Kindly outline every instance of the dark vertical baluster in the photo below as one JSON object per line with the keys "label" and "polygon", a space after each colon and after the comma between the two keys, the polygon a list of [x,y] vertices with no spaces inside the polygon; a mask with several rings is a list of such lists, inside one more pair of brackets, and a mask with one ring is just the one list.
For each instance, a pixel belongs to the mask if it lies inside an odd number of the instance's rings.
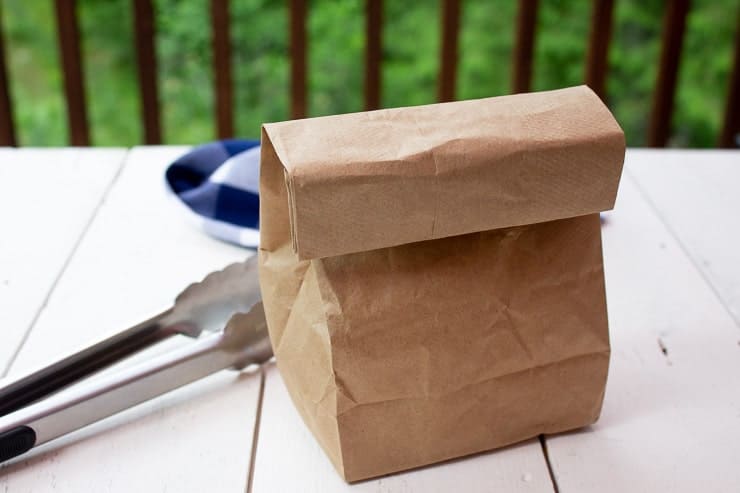
{"label": "dark vertical baluster", "polygon": [[606,81],[608,70],[608,62],[609,46],[611,39],[613,8],[614,4],[613,0],[593,0],[593,7],[590,31],[585,77],[585,83],[606,102]]}
{"label": "dark vertical baluster", "polygon": [[291,117],[295,119],[305,117],[307,105],[306,96],[306,76],[307,66],[306,59],[307,47],[306,24],[306,4],[305,0],[290,0],[290,45],[291,67]]}
{"label": "dark vertical baluster", "polygon": [[529,92],[531,83],[533,59],[535,42],[538,4],[538,0],[519,0],[516,31],[516,36],[513,57],[512,92],[514,93]]}
{"label": "dark vertical baluster", "polygon": [[140,108],[145,144],[160,144],[162,140],[161,134],[159,100],[157,85],[157,69],[155,47],[154,43],[155,37],[155,23],[152,0],[134,0],[134,19],[135,41],[137,61],[137,72],[140,94]]}
{"label": "dark vertical baluster", "polygon": [[55,8],[59,45],[63,72],[64,88],[66,101],[69,141],[71,145],[80,146],[88,146],[90,142],[87,114],[82,63],[80,50],[78,22],[76,12],[76,0],[55,0]]}
{"label": "dark vertical baluster", "polygon": [[216,122],[216,129],[218,138],[229,138],[234,136],[233,115],[233,92],[231,59],[229,0],[211,0],[212,42]]}
{"label": "dark vertical baluster", "polygon": [[440,67],[438,93],[438,99],[441,103],[455,100],[458,51],[458,40],[460,17],[460,4],[459,0],[443,0],[442,5],[442,25],[440,59]]}
{"label": "dark vertical baluster", "polygon": [[10,97],[9,81],[8,77],[5,53],[2,16],[2,5],[0,5],[0,146],[17,146],[17,141],[15,131],[12,101]]}
{"label": "dark vertical baluster", "polygon": [[380,108],[381,92],[382,45],[383,0],[366,0],[366,37],[365,66],[365,110],[372,110]]}
{"label": "dark vertical baluster", "polygon": [[647,142],[650,147],[664,147],[667,143],[670,133],[672,115],[680,60],[687,14],[689,10],[689,0],[669,0],[664,18],[661,55],[653,98],[653,103],[650,124],[648,128]]}
{"label": "dark vertical baluster", "polygon": [[730,77],[723,125],[719,141],[719,146],[729,148],[740,147],[737,141],[740,130],[740,13],[738,13],[738,19],[735,37],[734,57],[732,71]]}

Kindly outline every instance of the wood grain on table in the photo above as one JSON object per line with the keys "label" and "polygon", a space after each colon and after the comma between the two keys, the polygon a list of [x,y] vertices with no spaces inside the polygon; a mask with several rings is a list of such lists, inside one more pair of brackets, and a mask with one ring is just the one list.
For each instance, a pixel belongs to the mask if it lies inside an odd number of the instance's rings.
{"label": "wood grain on table", "polygon": [[[451,462],[350,485],[344,484],[298,416],[272,362],[259,371],[220,373],[81,430],[0,467],[0,491],[316,491],[505,491],[544,492],[561,491],[736,491],[740,489],[740,382],[740,264],[736,250],[740,153],[724,151],[662,151],[630,150],[615,212],[607,213],[603,236],[613,355],[601,421],[588,429],[545,438],[546,451],[537,440]],[[209,238],[190,223],[163,186],[163,171],[186,147],[141,147],[130,150],[94,149],[0,150],[0,223],[0,367],[13,373],[34,367],[150,315],[167,305],[186,284],[252,253]],[[188,342],[183,336],[148,354]]]}

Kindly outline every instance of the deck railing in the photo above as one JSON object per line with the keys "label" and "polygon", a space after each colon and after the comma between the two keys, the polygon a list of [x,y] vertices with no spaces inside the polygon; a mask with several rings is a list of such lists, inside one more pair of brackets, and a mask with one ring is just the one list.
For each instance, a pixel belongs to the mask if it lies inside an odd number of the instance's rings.
{"label": "deck railing", "polygon": [[[690,0],[667,0],[665,9],[662,36],[662,44],[647,134],[647,145],[661,148],[667,144],[670,133],[678,73],[687,16],[690,8]],[[76,0],[55,0],[56,20],[62,66],[70,145],[91,145],[80,46]],[[161,144],[162,136],[159,99],[156,79],[155,22],[152,0],[133,0],[134,32],[143,137],[144,144]],[[231,55],[229,0],[210,0],[211,15],[216,129],[218,138],[234,136],[234,104]],[[288,36],[291,62],[290,82],[291,118],[306,117],[307,99],[307,43],[306,24],[308,4],[306,0],[288,0],[290,15]],[[584,81],[603,98],[605,94],[614,5],[614,0],[593,0]],[[440,19],[442,29],[438,83],[438,101],[455,100],[461,8],[461,0],[441,0]],[[515,34],[511,90],[514,94],[530,90],[539,0],[519,0]],[[364,98],[366,110],[380,108],[382,62],[383,0],[366,0],[366,40]],[[736,147],[740,126],[740,19],[734,42],[734,53],[721,131],[716,144],[721,147]],[[0,145],[18,146],[10,95],[2,33],[0,31]]]}

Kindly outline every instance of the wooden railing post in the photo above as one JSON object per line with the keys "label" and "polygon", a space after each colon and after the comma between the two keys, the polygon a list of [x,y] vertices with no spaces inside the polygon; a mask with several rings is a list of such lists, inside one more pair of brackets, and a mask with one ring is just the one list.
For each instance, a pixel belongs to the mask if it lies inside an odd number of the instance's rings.
{"label": "wooden railing post", "polygon": [[737,25],[735,34],[733,63],[732,70],[729,80],[729,85],[727,95],[723,125],[718,143],[719,147],[732,148],[740,147],[740,143],[737,140],[740,133],[740,12],[738,12]]}
{"label": "wooden railing post", "polygon": [[660,62],[653,97],[653,104],[647,139],[648,147],[664,147],[667,143],[670,135],[671,123],[679,67],[687,14],[690,6],[689,0],[670,0],[665,11]]}
{"label": "wooden railing post", "polygon": [[64,88],[67,110],[67,118],[70,144],[76,146],[90,146],[89,130],[85,97],[84,81],[79,39],[80,39],[76,9],[76,0],[55,0],[55,8],[59,46],[63,72]]}
{"label": "wooden railing post", "polygon": [[514,93],[528,92],[531,86],[532,70],[535,41],[538,4],[538,0],[519,0],[516,30],[516,35],[513,54],[512,91]]}
{"label": "wooden railing post", "polygon": [[609,45],[611,40],[612,22],[614,0],[593,0],[593,5],[585,74],[585,83],[606,102],[606,83],[608,68]]}
{"label": "wooden railing post", "polygon": [[365,98],[365,110],[372,110],[380,108],[381,100],[382,40],[383,6],[383,0],[366,0],[366,39],[365,62],[365,82],[364,86]]}
{"label": "wooden railing post", "polygon": [[0,146],[16,146],[17,142],[15,130],[13,108],[11,98],[5,53],[3,24],[2,17],[2,5],[0,5]]}
{"label": "wooden railing post", "polygon": [[441,103],[455,100],[458,51],[458,38],[460,19],[460,0],[443,0],[442,5],[441,19],[442,29],[440,56],[440,67],[438,91],[438,99]]}
{"label": "wooden railing post", "polygon": [[217,137],[221,139],[233,137],[234,133],[233,108],[233,90],[231,60],[229,0],[211,0],[212,51],[213,63],[215,115]]}
{"label": "wooden railing post", "polygon": [[304,118],[306,115],[307,104],[306,91],[307,87],[306,77],[307,65],[306,61],[307,47],[306,24],[306,16],[307,12],[305,0],[290,0],[290,34],[291,80],[291,116],[293,119]]}
{"label": "wooden railing post", "polygon": [[161,134],[159,100],[157,85],[157,68],[155,46],[155,21],[152,0],[134,0],[133,8],[134,18],[135,41],[137,61],[137,72],[140,94],[140,108],[142,124],[144,135],[144,143],[150,145],[160,144],[162,140]]}

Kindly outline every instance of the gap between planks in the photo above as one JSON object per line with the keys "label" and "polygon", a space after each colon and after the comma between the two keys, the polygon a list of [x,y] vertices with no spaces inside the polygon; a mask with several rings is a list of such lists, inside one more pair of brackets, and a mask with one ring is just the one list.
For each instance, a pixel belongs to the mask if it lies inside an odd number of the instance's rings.
{"label": "gap between planks", "polygon": [[246,493],[251,493],[252,489],[257,450],[259,438],[259,432],[261,421],[262,409],[266,379],[265,374],[265,365],[260,365],[260,383],[254,427],[252,445],[246,489],[245,488]]}
{"label": "gap between planks", "polygon": [[546,441],[546,437],[544,434],[540,434],[538,437],[541,447],[545,462],[546,462],[547,468],[554,493],[559,493],[559,487],[550,458]]}
{"label": "gap between planks", "polygon": [[[732,320],[735,326],[740,330],[740,320],[727,303],[718,289],[706,273],[700,266],[680,236],[667,219],[661,212],[647,191],[625,165],[623,174],[632,182],[640,195],[652,211],[664,226],[669,235],[675,240],[681,251],[711,291],[713,295]],[[659,341],[661,351],[667,356],[667,350],[662,341]]]}
{"label": "gap between planks", "polygon": [[[0,374],[0,378],[6,377],[15,362],[37,323],[40,316],[46,307],[54,291],[60,280],[64,275],[70,263],[97,216],[103,203],[120,176],[125,165],[130,149],[126,149],[121,156],[117,164],[116,171],[104,190],[89,216],[73,245],[67,257],[58,271],[45,294],[41,303],[35,312],[31,320],[12,354],[10,356]],[[82,154],[86,150],[80,150],[77,155],[76,163],[82,158]]]}

